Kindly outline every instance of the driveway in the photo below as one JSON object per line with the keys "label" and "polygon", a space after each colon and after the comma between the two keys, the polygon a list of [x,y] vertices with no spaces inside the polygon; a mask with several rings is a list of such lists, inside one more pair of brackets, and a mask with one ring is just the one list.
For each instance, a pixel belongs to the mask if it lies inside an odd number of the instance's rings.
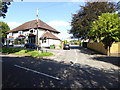
{"label": "driveway", "polygon": [[[119,88],[120,80],[119,82],[119,77],[120,77],[118,68],[120,68],[117,65],[109,63],[102,61],[95,59],[97,60],[92,59],[94,58],[93,55],[89,55],[90,53],[88,54],[89,51],[86,50],[75,48],[74,49],[68,50],[47,50],[56,53],[56,55],[50,57],[46,57],[50,59],[36,58],[22,56],[22,57],[17,56],[5,55],[1,55],[2,57],[2,61],[0,61],[1,64],[2,62],[2,87],[5,88],[71,88],[71,89],[68,90],[72,90],[72,88],[103,88],[105,89],[110,88]],[[112,69],[108,66],[109,68],[105,67],[105,63],[106,65],[110,65],[112,68]],[[69,62],[71,61],[77,64],[73,64]],[[104,68],[101,66],[103,66],[106,68],[105,69],[101,69]],[[98,64],[103,64],[98,66],[97,67]],[[87,51],[87,54],[85,54],[86,51]],[[63,60],[64,62],[64,63],[62,62]]]}

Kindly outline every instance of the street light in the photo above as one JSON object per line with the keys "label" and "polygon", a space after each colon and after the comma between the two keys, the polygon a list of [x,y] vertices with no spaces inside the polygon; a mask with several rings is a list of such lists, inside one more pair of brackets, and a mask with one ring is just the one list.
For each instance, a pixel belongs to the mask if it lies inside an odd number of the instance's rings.
{"label": "street light", "polygon": [[[36,18],[37,23],[36,21],[37,26],[37,30],[36,37],[36,44],[38,47],[38,8],[36,10],[36,16],[37,20]],[[38,52],[38,48],[37,46],[37,50]]]}

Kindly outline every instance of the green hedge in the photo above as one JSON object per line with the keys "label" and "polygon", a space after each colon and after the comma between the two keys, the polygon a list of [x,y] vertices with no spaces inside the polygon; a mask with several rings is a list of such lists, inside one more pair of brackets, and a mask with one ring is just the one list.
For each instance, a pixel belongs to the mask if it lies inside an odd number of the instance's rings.
{"label": "green hedge", "polygon": [[[22,50],[26,50],[25,49],[15,48],[11,48],[3,47],[2,49],[2,53],[9,53],[7,54],[18,52]],[[30,50],[29,49],[29,51],[30,51]]]}

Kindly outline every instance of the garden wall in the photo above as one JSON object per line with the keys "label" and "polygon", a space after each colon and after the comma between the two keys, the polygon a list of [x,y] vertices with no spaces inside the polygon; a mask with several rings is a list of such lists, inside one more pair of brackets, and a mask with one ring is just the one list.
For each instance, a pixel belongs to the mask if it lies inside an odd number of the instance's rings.
{"label": "garden wall", "polygon": [[[94,42],[92,43],[87,43],[87,47],[89,48],[97,51],[107,55],[108,53],[107,49],[105,49],[103,43],[99,42],[101,43]],[[120,56],[120,42],[115,42],[117,43],[113,43],[110,49],[110,56]]]}

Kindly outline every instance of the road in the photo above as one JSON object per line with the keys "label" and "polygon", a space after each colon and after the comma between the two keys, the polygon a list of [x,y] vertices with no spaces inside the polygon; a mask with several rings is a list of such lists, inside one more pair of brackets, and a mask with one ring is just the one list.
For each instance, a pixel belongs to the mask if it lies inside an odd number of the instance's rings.
{"label": "road", "polygon": [[[5,88],[118,88],[120,83],[119,78],[118,69],[116,69],[117,65],[113,65],[114,67],[113,71],[110,71],[107,67],[106,70],[105,70],[98,68],[93,67],[91,64],[87,65],[84,64],[87,63],[88,58],[92,56],[88,55],[88,57],[86,57],[86,54],[79,51],[81,50],[74,48],[74,49],[68,50],[58,50],[52,50],[50,51],[55,53],[57,54],[52,57],[49,57],[49,59],[43,59],[28,57],[19,57],[6,55],[2,55],[2,61],[0,61],[1,64],[2,62],[2,78],[3,76],[2,83],[2,87]],[[78,64],[73,65],[73,66],[68,62],[71,61]],[[61,61],[65,61],[66,59],[66,63],[61,62]]]}
{"label": "road", "polygon": [[101,55],[100,53],[92,51],[82,47],[76,46],[72,46],[70,50],[54,50],[54,49],[52,50],[48,49],[48,51],[53,53],[56,55],[49,57],[48,58],[48,59],[52,59],[59,62],[63,62],[67,64],[69,64],[71,62],[75,64],[75,63],[83,65],[88,65],[88,66],[100,69],[106,69],[104,70],[113,69],[117,69],[117,71],[119,67],[117,66],[120,66],[120,61],[117,59],[120,59],[120,57],[108,57],[104,55]]}

